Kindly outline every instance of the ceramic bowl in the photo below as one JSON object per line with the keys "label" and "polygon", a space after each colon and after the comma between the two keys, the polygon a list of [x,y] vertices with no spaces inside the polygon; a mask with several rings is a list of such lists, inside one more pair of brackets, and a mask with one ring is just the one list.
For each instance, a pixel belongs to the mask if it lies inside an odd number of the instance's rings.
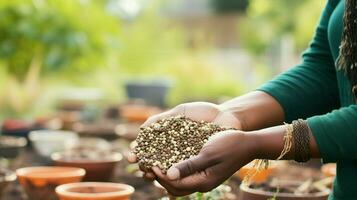
{"label": "ceramic bowl", "polygon": [[71,147],[78,139],[78,135],[75,133],[70,131],[48,130],[41,130],[39,131],[34,131],[30,132],[29,137],[30,140],[34,148],[39,155],[48,158],[50,157],[52,153],[62,151]]}

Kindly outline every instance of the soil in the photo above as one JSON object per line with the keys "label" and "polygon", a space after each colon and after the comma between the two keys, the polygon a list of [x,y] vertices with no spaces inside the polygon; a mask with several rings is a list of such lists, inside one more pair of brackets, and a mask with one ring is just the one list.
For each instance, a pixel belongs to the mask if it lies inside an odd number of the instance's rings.
{"label": "soil", "polygon": [[111,151],[95,149],[95,148],[90,149],[88,148],[77,148],[72,150],[64,152],[63,153],[61,159],[61,160],[66,161],[80,161],[84,160],[89,161],[97,161],[110,160],[113,158],[113,154]]}
{"label": "soil", "polygon": [[177,116],[171,117],[159,121],[147,127],[141,129],[136,141],[138,145],[135,147],[134,152],[137,156],[139,161],[139,165],[149,170],[151,167],[156,166],[160,168],[164,173],[174,164],[198,154],[202,148],[204,144],[208,141],[209,137],[220,131],[228,130],[228,128],[218,126],[212,123],[204,122],[205,121],[197,122],[180,115]]}
{"label": "soil", "polygon": [[[296,192],[299,185],[278,185],[272,184],[272,180],[271,182],[266,182],[259,184],[253,184],[249,187],[251,188],[274,193],[290,193],[292,194]],[[320,192],[319,190],[310,185],[309,187],[304,190],[301,194],[311,194]]]}

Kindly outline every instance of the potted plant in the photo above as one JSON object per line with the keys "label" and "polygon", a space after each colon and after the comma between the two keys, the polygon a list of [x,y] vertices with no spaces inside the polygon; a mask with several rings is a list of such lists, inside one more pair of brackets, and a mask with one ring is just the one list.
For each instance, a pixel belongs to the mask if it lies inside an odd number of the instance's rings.
{"label": "potted plant", "polygon": [[317,181],[314,182],[310,180],[303,182],[304,181],[284,180],[271,179],[271,180],[263,183],[247,185],[242,183],[240,186],[240,199],[249,200],[265,200],[269,199],[290,200],[327,200],[330,190],[328,187],[321,185],[321,182]]}

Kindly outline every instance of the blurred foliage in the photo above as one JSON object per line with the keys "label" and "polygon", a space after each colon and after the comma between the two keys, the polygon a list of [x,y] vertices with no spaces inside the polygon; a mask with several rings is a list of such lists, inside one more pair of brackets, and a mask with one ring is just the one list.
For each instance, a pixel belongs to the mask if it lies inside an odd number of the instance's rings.
{"label": "blurred foliage", "polygon": [[183,35],[182,30],[175,26],[171,26],[169,20],[159,12],[162,0],[153,0],[137,18],[136,20],[125,24],[123,28],[123,31],[120,36],[120,51],[118,55],[122,72],[128,74],[137,75],[150,74],[164,63],[171,59],[185,49],[185,39]]}
{"label": "blurred foliage", "polygon": [[311,39],[323,7],[325,2],[323,1],[297,0],[291,0],[287,1],[283,0],[273,0],[269,1],[263,0],[250,0],[249,7],[247,13],[247,17],[240,25],[241,40],[247,49],[256,54],[262,54],[271,43],[273,41],[279,40],[280,37],[285,34],[289,34],[293,35],[298,51],[300,51],[306,47]]}
{"label": "blurred foliage", "polygon": [[114,18],[108,15],[103,8],[105,4],[101,1],[70,1],[68,0],[59,2],[55,0],[8,0],[0,2],[0,58],[8,69],[8,72],[16,76],[20,79],[24,77],[28,70],[31,62],[34,58],[42,60],[43,72],[52,72],[64,67],[69,67],[73,70],[86,70],[97,65],[101,65],[106,54],[113,46],[115,38],[115,34],[118,33],[119,25],[118,21]]}
{"label": "blurred foliage", "polygon": [[211,5],[216,12],[219,13],[232,13],[241,12],[245,12],[248,6],[249,2],[249,0],[210,0]]}
{"label": "blurred foliage", "polygon": [[[4,116],[28,116],[44,112],[61,92],[69,87],[95,87],[103,90],[110,101],[125,101],[123,85],[126,79],[173,79],[174,87],[169,97],[170,106],[188,100],[217,100],[223,96],[237,96],[257,85],[243,82],[245,74],[236,74],[228,67],[210,62],[209,57],[214,49],[209,42],[205,40],[193,49],[188,44],[187,32],[172,19],[165,16],[160,10],[165,0],[152,0],[142,6],[140,14],[129,20],[108,12],[107,0],[64,0],[60,2],[53,0],[0,0],[0,119]],[[294,36],[299,48],[305,47],[310,39],[322,6],[321,1],[295,0],[286,1],[280,0],[250,0],[246,20],[240,20],[240,39],[249,50],[258,55],[264,52],[271,42],[288,33]],[[247,1],[217,0],[217,9],[243,9]],[[266,66],[252,67],[257,77],[266,74]]]}

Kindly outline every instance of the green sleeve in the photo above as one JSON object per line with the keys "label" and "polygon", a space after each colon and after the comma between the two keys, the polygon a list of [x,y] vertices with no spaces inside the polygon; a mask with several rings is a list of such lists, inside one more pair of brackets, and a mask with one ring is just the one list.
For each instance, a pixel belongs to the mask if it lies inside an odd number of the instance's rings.
{"label": "green sleeve", "polygon": [[310,117],[307,121],[314,136],[318,145],[321,156],[325,162],[335,162],[343,160],[357,160],[357,151],[356,147],[357,137],[357,105],[351,105],[351,106],[342,108],[325,115]]}
{"label": "green sleeve", "polygon": [[295,119],[306,118],[316,115],[324,114],[339,107],[339,98],[336,74],[334,62],[330,49],[327,34],[327,29],[330,16],[336,5],[335,1],[329,0],[322,15],[314,37],[309,47],[303,55],[301,64],[294,67],[290,70],[280,75],[260,88],[259,90],[266,92],[275,98],[280,104],[282,106],[285,113],[285,121],[290,122]]}

